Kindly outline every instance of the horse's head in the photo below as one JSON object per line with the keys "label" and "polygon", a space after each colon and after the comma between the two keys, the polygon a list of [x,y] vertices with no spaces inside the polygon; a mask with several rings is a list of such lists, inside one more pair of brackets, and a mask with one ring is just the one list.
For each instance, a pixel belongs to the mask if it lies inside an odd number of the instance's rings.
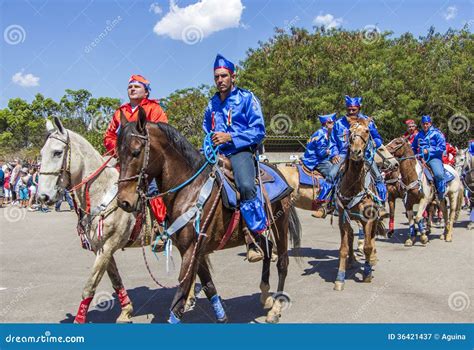
{"label": "horse's head", "polygon": [[388,151],[394,156],[398,158],[401,158],[407,156],[406,152],[408,148],[409,149],[411,150],[411,148],[407,140],[403,137],[398,137],[385,146]]}
{"label": "horse's head", "polygon": [[365,151],[370,140],[369,124],[369,120],[363,118],[359,118],[358,120],[351,124],[350,131],[349,145],[350,155],[350,159],[354,161],[359,161],[363,160],[365,155]]}
{"label": "horse's head", "polygon": [[118,160],[120,168],[120,172],[118,186],[118,194],[117,198],[118,204],[122,209],[128,212],[138,211],[140,195],[138,191],[146,191],[145,177],[146,177],[145,171],[148,166],[149,150],[149,143],[148,132],[146,126],[146,113],[140,106],[139,109],[137,122],[129,122],[121,111],[121,124],[117,142]]}
{"label": "horse's head", "polygon": [[70,184],[70,177],[71,147],[68,132],[63,126],[59,119],[55,116],[54,123],[48,120],[46,124],[46,128],[48,132],[48,136],[44,145],[41,151],[41,167],[39,175],[38,198],[43,202],[51,204],[57,201],[59,196],[59,190],[67,188]]}

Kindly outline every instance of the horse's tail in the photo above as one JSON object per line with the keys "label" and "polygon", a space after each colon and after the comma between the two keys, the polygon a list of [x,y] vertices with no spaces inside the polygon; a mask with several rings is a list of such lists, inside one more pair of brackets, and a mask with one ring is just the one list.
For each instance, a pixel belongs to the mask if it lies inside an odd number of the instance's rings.
{"label": "horse's tail", "polygon": [[292,245],[292,247],[297,249],[300,248],[301,244],[302,230],[301,223],[294,205],[291,205],[289,209],[289,233],[290,241]]}

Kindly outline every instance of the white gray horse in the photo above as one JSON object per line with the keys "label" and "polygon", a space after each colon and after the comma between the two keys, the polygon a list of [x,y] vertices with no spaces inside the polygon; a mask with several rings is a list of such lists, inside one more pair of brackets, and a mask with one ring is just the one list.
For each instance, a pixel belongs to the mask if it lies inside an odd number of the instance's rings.
{"label": "white gray horse", "polygon": [[[90,216],[85,212],[87,207],[85,185],[77,189],[74,195],[79,212],[84,214],[82,219],[83,229],[81,237],[82,243],[95,253],[96,257],[91,273],[83,290],[81,303],[74,323],[85,323],[88,309],[100,281],[106,271],[120,300],[122,311],[116,322],[131,322],[133,310],[132,304],[122,283],[113,254],[119,249],[126,246],[135,223],[135,216],[125,212],[117,207],[115,198],[117,189],[118,171],[113,167],[107,166],[94,178],[87,184],[90,196]],[[59,119],[55,117],[54,124],[48,121],[46,126],[49,135],[41,151],[41,167],[39,181],[38,196],[41,201],[51,204],[58,200],[62,191],[80,184],[82,180],[95,171],[106,161],[82,136],[64,128]]]}

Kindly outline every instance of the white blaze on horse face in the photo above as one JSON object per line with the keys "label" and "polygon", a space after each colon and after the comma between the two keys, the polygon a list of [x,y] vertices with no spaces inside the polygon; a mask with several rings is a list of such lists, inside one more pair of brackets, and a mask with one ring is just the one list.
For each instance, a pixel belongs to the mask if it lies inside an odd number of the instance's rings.
{"label": "white blaze on horse face", "polygon": [[[41,155],[41,166],[38,184],[38,195],[41,199],[42,194],[46,196],[52,201],[56,201],[58,196],[58,189],[57,187],[59,174],[49,175],[51,174],[44,175],[41,173],[50,173],[59,172],[62,168],[66,151],[66,144],[54,138],[48,138],[40,153]],[[58,136],[62,139],[61,135]]]}

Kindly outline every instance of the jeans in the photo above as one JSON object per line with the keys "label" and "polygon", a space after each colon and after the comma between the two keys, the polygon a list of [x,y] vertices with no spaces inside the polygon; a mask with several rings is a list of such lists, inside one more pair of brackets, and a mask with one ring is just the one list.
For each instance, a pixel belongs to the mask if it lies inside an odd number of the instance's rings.
{"label": "jeans", "polygon": [[330,161],[326,160],[318,164],[315,169],[319,171],[324,177],[325,178],[327,178],[329,175],[333,165]]}
{"label": "jeans", "polygon": [[60,199],[56,202],[55,209],[58,210],[59,210],[61,205],[65,197],[65,199],[69,205],[69,206],[71,210],[74,209],[74,205],[72,199],[70,195],[66,190],[60,197]]}
{"label": "jeans", "polygon": [[441,200],[444,196],[446,189],[446,185],[444,177],[444,169],[443,164],[441,159],[435,158],[433,158],[429,160],[428,164],[431,169],[433,172],[435,185],[438,192],[438,198]]}
{"label": "jeans", "polygon": [[255,161],[254,163],[253,153],[249,151],[242,151],[229,156],[233,170],[236,185],[239,192],[241,196],[241,200],[253,200],[256,196],[257,193],[255,181],[256,176]]}

